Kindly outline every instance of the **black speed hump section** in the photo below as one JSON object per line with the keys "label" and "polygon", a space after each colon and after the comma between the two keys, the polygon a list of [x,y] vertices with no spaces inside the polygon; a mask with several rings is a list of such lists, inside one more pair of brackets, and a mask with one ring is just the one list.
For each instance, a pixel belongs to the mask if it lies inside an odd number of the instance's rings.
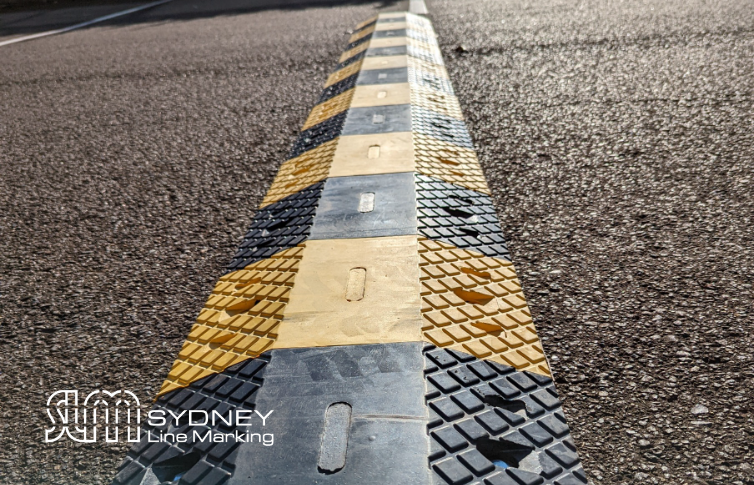
{"label": "black speed hump section", "polygon": [[361,85],[390,84],[397,83],[404,83],[408,82],[408,68],[404,67],[400,67],[398,68],[391,68],[368,70],[362,70],[359,74],[356,84]]}
{"label": "black speed hump section", "polygon": [[423,373],[422,342],[362,345],[299,349],[274,350],[264,377],[264,383],[257,396],[255,409],[264,414],[271,412],[264,428],[258,427],[255,432],[274,434],[274,444],[270,446],[255,445],[241,447],[236,460],[236,469],[228,484],[235,485],[257,483],[266,485],[323,484],[363,485],[406,484],[429,485],[431,481],[427,460],[429,441],[426,430],[428,416],[424,401],[425,386]]}
{"label": "black speed hump section", "polygon": [[407,55],[407,46],[404,45],[402,46],[379,47],[373,48],[369,48],[366,52],[366,57],[385,56]]}
{"label": "black speed hump section", "polygon": [[341,134],[342,136],[405,132],[410,132],[412,129],[412,106],[407,105],[395,105],[352,108],[348,110],[347,116]]}
{"label": "black speed hump section", "polygon": [[386,38],[399,37],[403,37],[407,36],[407,29],[403,29],[383,30],[373,32],[373,38]]}
{"label": "black speed hump section", "polygon": [[319,203],[319,207],[311,232],[310,239],[364,238],[409,235],[417,234],[417,213],[413,173],[395,173],[380,175],[328,178]]}

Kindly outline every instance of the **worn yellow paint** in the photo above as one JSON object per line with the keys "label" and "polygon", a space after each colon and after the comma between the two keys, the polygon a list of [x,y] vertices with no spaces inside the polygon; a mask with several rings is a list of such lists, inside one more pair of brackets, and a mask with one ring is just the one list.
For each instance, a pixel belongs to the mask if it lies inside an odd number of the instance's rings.
{"label": "worn yellow paint", "polygon": [[353,34],[348,40],[349,44],[354,42],[368,35],[372,34],[375,30],[375,25],[372,25],[372,26],[364,28]]}
{"label": "worn yellow paint", "polygon": [[449,79],[447,71],[443,65],[436,64],[425,61],[415,57],[409,56],[408,61],[408,67],[415,69],[418,71],[423,72],[445,79]]}
{"label": "worn yellow paint", "polygon": [[278,334],[275,348],[289,348],[422,341],[422,324],[419,277],[419,256],[416,235],[357,239],[307,240],[305,256],[300,266]]}
{"label": "worn yellow paint", "polygon": [[422,134],[413,134],[413,140],[416,164],[416,171],[425,175],[431,176],[486,194],[490,194],[485,177],[474,150],[462,147]]}
{"label": "worn yellow paint", "polygon": [[423,50],[429,53],[438,58],[439,62],[438,64],[442,64],[442,59],[443,59],[441,50],[437,46],[423,42],[419,40],[412,38],[408,38],[407,45],[411,46],[415,48]]}
{"label": "worn yellow paint", "polygon": [[283,163],[261,205],[263,207],[278,201],[326,178],[330,169],[338,142],[336,138]]}
{"label": "worn yellow paint", "polygon": [[525,299],[513,265],[508,261],[487,257],[474,251],[462,250],[444,242],[432,241],[421,238],[419,244],[422,290],[422,310],[424,338],[435,345],[470,353],[477,358],[491,360],[523,370],[550,376],[550,372]]}
{"label": "worn yellow paint", "polygon": [[369,42],[369,47],[371,48],[392,47],[408,45],[408,38],[404,36],[405,37],[392,37],[372,39]]}
{"label": "worn yellow paint", "polygon": [[316,125],[350,108],[352,98],[354,94],[354,89],[350,89],[317,105],[313,108],[301,129],[303,131]]}
{"label": "worn yellow paint", "polygon": [[411,132],[396,133],[343,136],[338,139],[338,145],[335,151],[328,177],[335,177],[383,174],[390,173],[413,172],[416,168]]}
{"label": "worn yellow paint", "polygon": [[411,104],[414,106],[419,106],[458,120],[463,120],[463,115],[457,97],[451,94],[414,84],[411,88]]}
{"label": "worn yellow paint", "polygon": [[365,42],[360,44],[355,47],[344,52],[340,57],[338,62],[341,63],[354,56],[368,49],[369,47],[369,42]]}
{"label": "worn yellow paint", "polygon": [[411,104],[411,93],[409,83],[395,83],[393,84],[365,85],[356,87],[351,103],[351,108],[378,106],[407,104]]}
{"label": "worn yellow paint", "polygon": [[409,24],[405,21],[401,22],[396,21],[394,22],[379,22],[379,20],[375,26],[375,31],[392,30],[405,29],[409,28]]}
{"label": "worn yellow paint", "polygon": [[361,68],[361,64],[364,60],[360,60],[353,63],[331,74],[328,78],[326,82],[323,87],[326,88],[350,76],[359,72]]}
{"label": "worn yellow paint", "polygon": [[232,272],[220,278],[192,328],[158,395],[186,386],[195,381],[224,369],[244,360],[255,357],[270,349],[278,333],[279,324],[283,316],[304,249],[303,245],[283,251],[269,258],[252,264],[241,270]]}
{"label": "worn yellow paint", "polygon": [[362,70],[370,70],[396,68],[404,68],[408,66],[408,56],[404,55],[399,55],[395,56],[383,56],[367,57],[363,59],[362,66]]}

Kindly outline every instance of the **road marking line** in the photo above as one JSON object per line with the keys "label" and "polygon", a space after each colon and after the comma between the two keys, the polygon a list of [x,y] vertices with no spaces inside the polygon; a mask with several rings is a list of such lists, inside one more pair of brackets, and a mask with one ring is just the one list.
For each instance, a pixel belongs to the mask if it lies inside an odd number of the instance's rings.
{"label": "road marking line", "polygon": [[12,44],[36,39],[53,35],[57,35],[115,18],[158,6],[169,2],[173,0],[160,0],[155,2],[154,2],[118,12],[67,27],[16,38],[1,42],[0,43],[0,47]]}

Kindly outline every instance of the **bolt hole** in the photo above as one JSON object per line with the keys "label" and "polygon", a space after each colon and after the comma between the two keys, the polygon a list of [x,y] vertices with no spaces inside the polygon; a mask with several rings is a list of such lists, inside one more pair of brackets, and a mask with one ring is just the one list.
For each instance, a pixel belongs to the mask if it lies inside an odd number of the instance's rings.
{"label": "bolt hole", "polygon": [[452,291],[457,296],[468,303],[480,305],[486,305],[491,302],[494,298],[494,296],[489,294],[468,290],[464,290],[459,288]]}
{"label": "bolt hole", "polygon": [[450,215],[454,217],[464,218],[465,219],[470,217],[474,215],[473,213],[462,209],[446,207],[444,210],[446,212]]}
{"label": "bolt hole", "polygon": [[198,452],[192,452],[177,456],[155,463],[152,467],[152,471],[157,478],[162,482],[169,481],[175,481],[179,479],[195,465],[198,463],[201,457]]}
{"label": "bolt hole", "polygon": [[465,234],[465,235],[470,236],[477,238],[478,238],[480,232],[470,228],[460,227],[459,230]]}
{"label": "bolt hole", "polygon": [[285,219],[281,219],[263,229],[268,232],[268,233],[286,225],[287,221]]}
{"label": "bolt hole", "polygon": [[515,413],[526,409],[525,402],[518,400],[509,400],[501,396],[489,394],[482,397],[483,402],[489,405],[509,411]]}
{"label": "bolt hole", "polygon": [[533,451],[532,447],[526,446],[504,439],[495,440],[488,437],[484,437],[477,441],[476,445],[479,452],[494,464],[500,468],[519,467],[520,462],[525,458]]}

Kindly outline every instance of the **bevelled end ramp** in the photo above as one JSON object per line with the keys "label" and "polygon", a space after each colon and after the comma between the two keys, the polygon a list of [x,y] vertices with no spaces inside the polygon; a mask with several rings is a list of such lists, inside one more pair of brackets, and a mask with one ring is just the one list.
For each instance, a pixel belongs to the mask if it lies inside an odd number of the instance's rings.
{"label": "bevelled end ramp", "polygon": [[[453,93],[432,26],[426,18],[397,11],[370,19],[358,25],[266,196],[227,271],[219,279],[169,371],[152,409],[170,418],[143,424],[141,441],[131,448],[112,482],[117,485],[295,485],[324,484],[573,485],[587,482],[519,279],[506,243],[457,98]],[[205,421],[188,419],[196,414],[216,417]]]}

